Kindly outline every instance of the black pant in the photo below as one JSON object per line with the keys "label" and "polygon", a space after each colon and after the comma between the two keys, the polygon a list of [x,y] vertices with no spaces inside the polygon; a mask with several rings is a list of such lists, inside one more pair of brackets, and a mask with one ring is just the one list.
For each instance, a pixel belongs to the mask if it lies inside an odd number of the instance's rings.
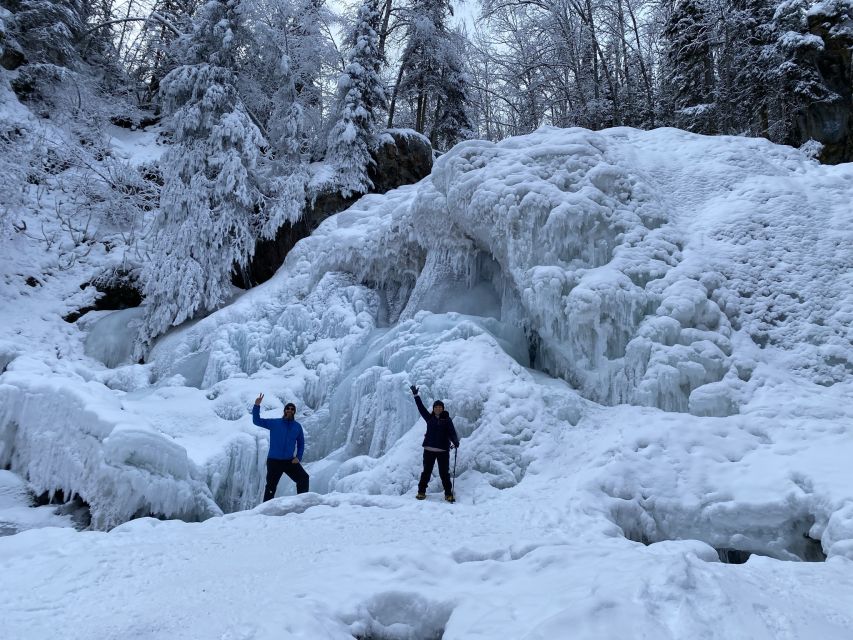
{"label": "black pant", "polygon": [[309,476],[300,463],[294,463],[290,460],[284,460],[267,458],[267,469],[266,484],[263,501],[265,502],[272,499],[275,495],[278,483],[283,473],[296,483],[297,490],[297,494],[306,493],[309,489]]}
{"label": "black pant", "polygon": [[425,449],[423,453],[423,471],[420,478],[418,489],[418,493],[425,493],[430,480],[434,464],[437,460],[439,474],[446,495],[452,495],[452,486],[450,477],[449,466],[450,456],[449,451],[436,452]]}

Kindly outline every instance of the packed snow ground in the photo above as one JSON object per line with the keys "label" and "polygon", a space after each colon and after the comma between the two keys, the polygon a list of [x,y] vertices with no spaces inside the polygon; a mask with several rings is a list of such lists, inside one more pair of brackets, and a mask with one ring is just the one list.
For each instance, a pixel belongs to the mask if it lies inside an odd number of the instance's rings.
{"label": "packed snow ground", "polygon": [[[560,638],[848,638],[853,636],[853,485],[849,480],[851,400],[851,199],[853,168],[819,166],[797,151],[758,140],[700,137],[673,130],[544,130],[500,143],[466,142],[440,158],[431,177],[412,187],[364,198],[297,245],[275,277],[214,313],[162,337],[145,365],[127,363],[137,311],[93,315],[67,325],[59,316],[86,303],[78,283],[110,258],[93,254],[72,270],[56,273],[19,238],[11,239],[5,275],[0,365],[0,462],[26,478],[33,490],[78,494],[91,506],[93,527],[107,532],[44,528],[0,538],[0,568],[16,580],[0,592],[0,618],[13,637],[47,637],[60,625],[72,637],[181,638]],[[252,426],[249,409],[256,394],[266,392],[264,415],[278,415],[285,401],[296,401],[307,436],[306,459],[314,493],[297,497],[285,478],[277,500],[250,511],[261,495],[267,433]],[[456,505],[414,502],[422,428],[407,386],[414,381],[427,399],[443,398],[460,432]],[[150,514],[199,522],[129,519]],[[32,273],[45,274],[36,288],[23,283]]]}

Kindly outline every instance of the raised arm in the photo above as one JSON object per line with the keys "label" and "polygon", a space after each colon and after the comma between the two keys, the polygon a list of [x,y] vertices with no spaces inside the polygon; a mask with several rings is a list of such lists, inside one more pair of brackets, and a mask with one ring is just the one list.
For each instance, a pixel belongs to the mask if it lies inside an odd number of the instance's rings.
{"label": "raised arm", "polygon": [[260,417],[260,406],[254,404],[252,414],[253,420],[253,424],[255,425],[269,430],[271,425],[272,419],[265,419]]}
{"label": "raised arm", "polygon": [[414,398],[418,409],[421,415],[424,420],[429,421],[430,417],[430,412],[428,412],[421,400],[420,396],[415,394]]}
{"label": "raised arm", "polygon": [[416,404],[421,415],[423,419],[429,423],[430,413],[426,409],[423,404],[419,396],[419,390],[417,386],[413,385],[409,387],[414,397]]}
{"label": "raised arm", "polygon": [[263,394],[261,393],[255,401],[252,412],[253,422],[255,425],[269,430],[271,425],[270,424],[272,421],[269,419],[264,419],[260,417],[260,406],[263,399]]}

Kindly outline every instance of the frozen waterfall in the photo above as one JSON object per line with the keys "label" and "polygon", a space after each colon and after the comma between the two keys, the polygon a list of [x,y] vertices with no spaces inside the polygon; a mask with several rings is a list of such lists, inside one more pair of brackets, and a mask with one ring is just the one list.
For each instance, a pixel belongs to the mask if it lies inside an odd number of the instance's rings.
{"label": "frozen waterfall", "polygon": [[[402,494],[414,486],[421,425],[407,388],[416,382],[427,397],[445,400],[466,443],[459,452],[459,473],[484,492],[516,485],[524,476],[539,443],[578,422],[590,407],[625,403],[702,416],[734,416],[752,387],[762,348],[802,344],[787,355],[792,368],[830,384],[853,367],[836,346],[850,338],[847,307],[827,294],[824,252],[830,241],[816,229],[790,237],[748,236],[743,230],[770,206],[755,183],[796,192],[813,165],[797,151],[754,140],[702,137],[675,131],[545,129],[501,142],[467,141],[438,159],[429,179],[382,195],[366,196],[296,245],[275,277],[207,317],[177,328],[159,340],[146,365],[127,364],[126,329],[135,311],[109,315],[88,327],[84,351],[106,366],[80,365],[73,383],[63,382],[50,365],[11,351],[1,380],[0,463],[24,471],[36,486],[79,494],[90,504],[96,526],[107,527],[140,514],[197,519],[256,505],[261,488],[267,436],[252,426],[249,411],[254,396],[265,391],[264,414],[275,415],[286,401],[295,402],[308,439],[307,456],[314,489]],[[813,297],[784,297],[774,267],[780,243],[791,248],[792,279],[815,286]],[[805,213],[790,209],[793,230],[803,227]],[[818,331],[811,322],[819,305],[822,321]],[[769,300],[784,312],[768,316]]]}

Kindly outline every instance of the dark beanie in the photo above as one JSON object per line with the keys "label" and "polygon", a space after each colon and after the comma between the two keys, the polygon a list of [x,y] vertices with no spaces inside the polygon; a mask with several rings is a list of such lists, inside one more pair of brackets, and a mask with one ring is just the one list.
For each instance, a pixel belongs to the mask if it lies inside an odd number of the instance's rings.
{"label": "dark beanie", "polygon": [[445,406],[443,402],[440,400],[435,400],[433,403],[433,407],[438,406],[444,407]]}

